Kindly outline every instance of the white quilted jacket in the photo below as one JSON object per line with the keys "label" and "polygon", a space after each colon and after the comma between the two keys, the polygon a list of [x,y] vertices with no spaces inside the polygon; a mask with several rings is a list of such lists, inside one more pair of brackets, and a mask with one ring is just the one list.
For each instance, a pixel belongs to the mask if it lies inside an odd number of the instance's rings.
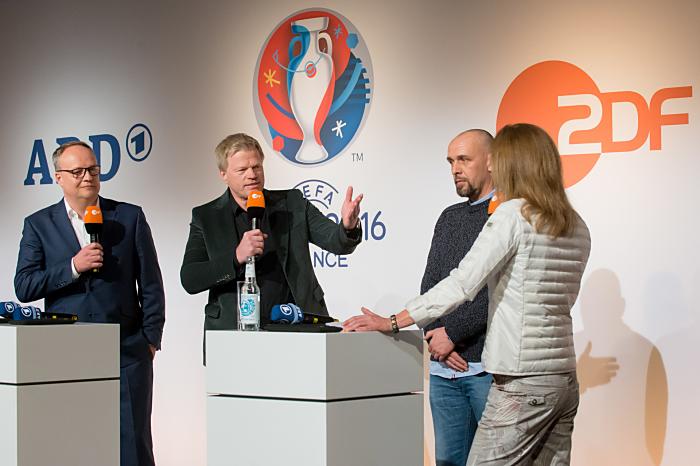
{"label": "white quilted jacket", "polygon": [[489,301],[488,331],[481,361],[489,373],[508,375],[527,375],[561,373],[575,370],[575,358],[570,311],[578,296],[581,279],[590,253],[590,234],[583,220],[577,214],[577,224],[572,236],[553,239],[545,234],[538,234],[521,214],[523,199],[513,199],[499,206],[486,224],[469,252],[451,274],[424,294],[409,301],[406,308],[419,327],[423,327],[437,318],[452,311],[460,304],[475,297],[484,284],[488,283]]}

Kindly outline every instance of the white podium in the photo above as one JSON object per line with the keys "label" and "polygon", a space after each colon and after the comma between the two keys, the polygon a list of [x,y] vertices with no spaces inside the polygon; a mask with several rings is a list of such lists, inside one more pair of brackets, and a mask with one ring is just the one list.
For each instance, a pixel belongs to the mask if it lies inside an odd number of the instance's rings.
{"label": "white podium", "polygon": [[7,324],[0,324],[0,430],[3,440],[0,456],[0,464],[4,466],[119,466],[119,326],[110,324],[76,324],[69,325],[16,326]]}
{"label": "white podium", "polygon": [[404,331],[392,336],[376,333],[334,333],[330,334],[218,331],[207,331],[207,429],[209,466],[230,465],[265,466],[423,466],[423,341],[420,331]]}

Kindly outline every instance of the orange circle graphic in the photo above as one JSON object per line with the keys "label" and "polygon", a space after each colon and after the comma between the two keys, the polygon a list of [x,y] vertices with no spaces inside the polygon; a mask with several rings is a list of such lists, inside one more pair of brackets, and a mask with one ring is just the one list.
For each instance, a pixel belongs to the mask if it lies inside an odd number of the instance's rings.
{"label": "orange circle graphic", "polygon": [[[558,144],[559,133],[562,126],[567,121],[586,118],[590,115],[591,109],[584,105],[560,107],[558,102],[559,96],[583,94],[595,95],[600,101],[600,92],[596,84],[584,71],[572,64],[562,61],[544,61],[531,66],[519,74],[510,85],[503,96],[497,115],[497,130],[508,124],[521,123],[530,123],[542,127],[553,139]],[[600,153],[562,155],[564,186],[570,187],[585,177],[592,169],[600,157]],[[576,144],[601,142],[602,128],[600,124],[593,129],[572,132],[569,143]]]}

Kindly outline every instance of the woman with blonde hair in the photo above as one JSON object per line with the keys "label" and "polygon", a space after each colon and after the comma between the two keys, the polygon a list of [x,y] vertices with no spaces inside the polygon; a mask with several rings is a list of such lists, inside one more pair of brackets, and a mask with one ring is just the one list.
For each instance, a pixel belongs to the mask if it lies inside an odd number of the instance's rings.
{"label": "woman with blonde hair", "polygon": [[[468,465],[544,464],[569,465],[573,424],[578,405],[578,388],[570,311],[578,296],[582,276],[590,253],[590,237],[586,225],[570,205],[563,187],[561,161],[555,144],[544,130],[531,124],[507,125],[499,131],[494,142],[491,160],[492,177],[502,204],[495,210],[469,252],[451,274],[424,294],[409,301],[404,310],[388,318],[382,317],[363,307],[363,315],[350,318],[344,324],[345,331],[369,331],[398,332],[399,328],[414,324],[423,327],[473,297],[488,283],[489,301],[488,329],[482,359],[485,370],[495,377],[469,456]],[[429,348],[432,354],[443,359],[448,355],[440,350],[440,342],[432,339]]]}

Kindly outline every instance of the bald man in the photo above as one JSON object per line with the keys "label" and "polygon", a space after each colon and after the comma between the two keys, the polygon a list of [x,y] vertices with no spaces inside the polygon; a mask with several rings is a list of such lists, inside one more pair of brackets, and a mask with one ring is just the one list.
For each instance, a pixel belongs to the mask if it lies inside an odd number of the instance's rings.
{"label": "bald man", "polygon": [[[436,466],[465,466],[478,422],[483,412],[492,378],[481,366],[481,356],[485,338],[488,309],[487,290],[485,286],[472,302],[468,302],[426,327],[426,338],[430,343],[431,356],[430,371],[430,400],[434,426]],[[450,273],[467,253],[488,219],[487,207],[494,192],[488,162],[493,136],[485,130],[471,129],[458,134],[448,145],[447,158],[458,195],[468,199],[445,209],[437,220],[420,292],[426,292]]]}

